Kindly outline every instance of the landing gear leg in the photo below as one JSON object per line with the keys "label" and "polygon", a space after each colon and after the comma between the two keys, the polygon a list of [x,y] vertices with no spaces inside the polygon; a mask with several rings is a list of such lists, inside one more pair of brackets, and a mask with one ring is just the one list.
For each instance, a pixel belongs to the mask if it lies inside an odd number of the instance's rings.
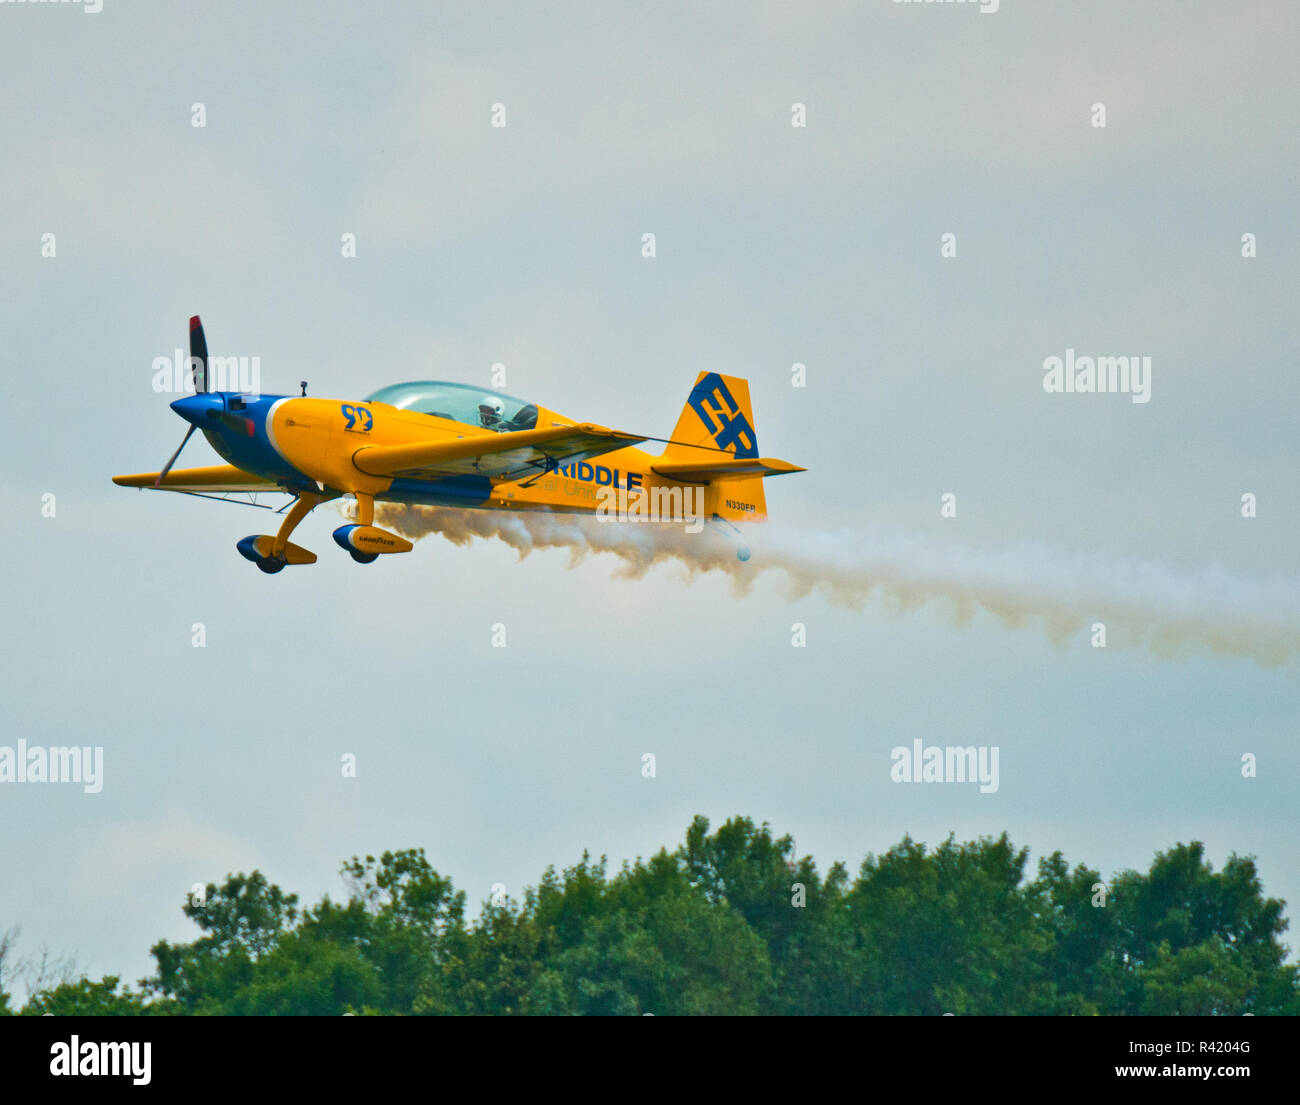
{"label": "landing gear leg", "polygon": [[[357,504],[357,525],[364,526],[373,526],[374,504],[373,495],[361,492],[354,492]],[[352,558],[358,563],[365,564],[372,563],[378,558],[378,554],[365,552],[349,547],[348,550]]]}
{"label": "landing gear leg", "polygon": [[383,530],[374,526],[375,503],[373,492],[353,491],[356,501],[356,520],[335,530],[333,536],[335,543],[348,552],[356,562],[366,564],[374,562],[380,554],[392,554],[412,551],[412,543],[400,535]]}
{"label": "landing gear leg", "polygon": [[237,543],[237,549],[242,556],[256,564],[261,571],[270,574],[278,573],[287,563],[302,564],[315,563],[316,555],[289,543],[289,536],[306,515],[329,496],[304,492],[299,494],[276,536],[254,535],[245,538]]}
{"label": "landing gear leg", "polygon": [[302,492],[285,518],[274,540],[271,555],[273,559],[283,560],[289,536],[306,515],[324,500],[324,496],[306,492]]}

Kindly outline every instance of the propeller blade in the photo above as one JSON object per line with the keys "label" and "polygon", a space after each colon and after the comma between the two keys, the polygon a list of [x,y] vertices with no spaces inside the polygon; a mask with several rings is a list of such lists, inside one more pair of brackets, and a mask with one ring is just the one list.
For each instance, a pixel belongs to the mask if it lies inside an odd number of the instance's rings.
{"label": "propeller blade", "polygon": [[154,487],[160,487],[162,481],[170,471],[190,437],[196,428],[195,424],[191,424],[183,438],[180,445],[167,462],[155,481]]}
{"label": "propeller blade", "polygon": [[224,426],[247,436],[255,436],[255,426],[252,420],[245,416],[226,411],[208,410],[205,415],[211,419],[221,421]]}
{"label": "propeller blade", "polygon": [[190,349],[191,371],[196,393],[200,394],[208,392],[208,351],[204,332],[200,317],[196,315],[190,318]]}

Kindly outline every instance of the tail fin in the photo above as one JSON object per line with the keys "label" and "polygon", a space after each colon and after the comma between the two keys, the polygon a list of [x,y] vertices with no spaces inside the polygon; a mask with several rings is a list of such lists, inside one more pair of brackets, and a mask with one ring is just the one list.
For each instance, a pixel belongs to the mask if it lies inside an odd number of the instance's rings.
{"label": "tail fin", "polygon": [[703,459],[701,450],[709,450],[715,460],[719,449],[737,458],[757,458],[759,454],[747,381],[741,378],[726,376],[715,373],[701,373],[697,378],[664,452],[665,459],[685,461]]}
{"label": "tail fin", "polygon": [[747,380],[715,373],[699,374],[663,454],[663,465],[652,466],[655,473],[684,482],[705,483],[706,489],[705,508],[708,514],[734,521],[763,521],[766,517],[763,476],[803,470],[785,462],[760,458]]}

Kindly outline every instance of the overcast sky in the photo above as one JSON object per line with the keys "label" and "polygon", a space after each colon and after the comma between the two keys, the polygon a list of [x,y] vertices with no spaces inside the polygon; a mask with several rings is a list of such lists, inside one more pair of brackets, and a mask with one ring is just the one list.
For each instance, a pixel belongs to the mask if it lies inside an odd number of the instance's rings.
{"label": "overcast sky", "polygon": [[[202,313],[213,353],[259,355],[264,390],[354,399],[402,379],[480,382],[502,361],[510,392],[580,419],[665,437],[700,370],[748,378],[762,452],[809,468],[767,484],[772,523],[802,536],[883,530],[943,551],[1034,547],[1085,563],[1152,563],[1179,579],[1209,570],[1294,597],[1297,574],[1296,360],[1300,9],[1271,0],[1224,3],[1004,0],[999,10],[889,2],[608,5],[105,2],[95,15],[76,5],[0,5],[1,118],[0,291],[6,656],[0,744],[103,745],[105,786],[0,786],[0,920],[96,974],[146,975],[153,941],[197,935],[179,908],[190,885],[256,867],[309,902],[341,891],[341,859],[416,845],[477,904],[500,882],[513,894],[588,848],[617,862],[676,844],[693,814],[766,819],[824,867],[898,842],[991,833],[1113,873],[1179,841],[1203,840],[1216,867],[1232,852],[1257,855],[1266,891],[1300,903],[1296,810],[1297,660],[1276,666],[1194,652],[1170,661],[1119,641],[1104,650],[931,603],[910,611],[794,597],[771,575],[738,597],[727,579],[663,567],[638,580],[613,578],[614,561],[423,539],[411,554],[359,567],[329,540],[339,511],[322,506],[295,535],[320,562],[266,577],[235,553],[237,539],[275,525],[266,512],[113,486],[111,475],[160,468],[186,429],[152,387],[151,361],[185,343],[187,316]],[[1000,789],[891,783],[890,749],[914,741],[1000,747]],[[1151,397],[1045,394],[1042,363],[1067,351],[1152,357]],[[197,438],[182,463],[217,462]],[[958,495],[957,518],[940,518],[942,493]],[[358,756],[358,778],[341,778],[343,754]],[[792,623],[807,626],[807,648],[791,648]]]}

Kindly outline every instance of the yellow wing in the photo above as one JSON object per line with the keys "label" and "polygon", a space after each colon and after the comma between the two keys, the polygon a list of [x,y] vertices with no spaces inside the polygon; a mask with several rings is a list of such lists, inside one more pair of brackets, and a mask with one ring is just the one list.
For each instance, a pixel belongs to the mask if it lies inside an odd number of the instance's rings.
{"label": "yellow wing", "polygon": [[121,486],[183,491],[222,492],[236,491],[279,490],[278,485],[231,465],[214,466],[170,471],[161,483],[157,483],[159,473],[155,472],[117,476],[113,477],[113,482]]}
{"label": "yellow wing", "polygon": [[587,423],[502,433],[487,431],[449,440],[386,446],[365,446],[353,453],[353,465],[367,475],[421,478],[458,474],[509,476],[545,471],[559,463],[586,459],[642,442],[646,438]]}

